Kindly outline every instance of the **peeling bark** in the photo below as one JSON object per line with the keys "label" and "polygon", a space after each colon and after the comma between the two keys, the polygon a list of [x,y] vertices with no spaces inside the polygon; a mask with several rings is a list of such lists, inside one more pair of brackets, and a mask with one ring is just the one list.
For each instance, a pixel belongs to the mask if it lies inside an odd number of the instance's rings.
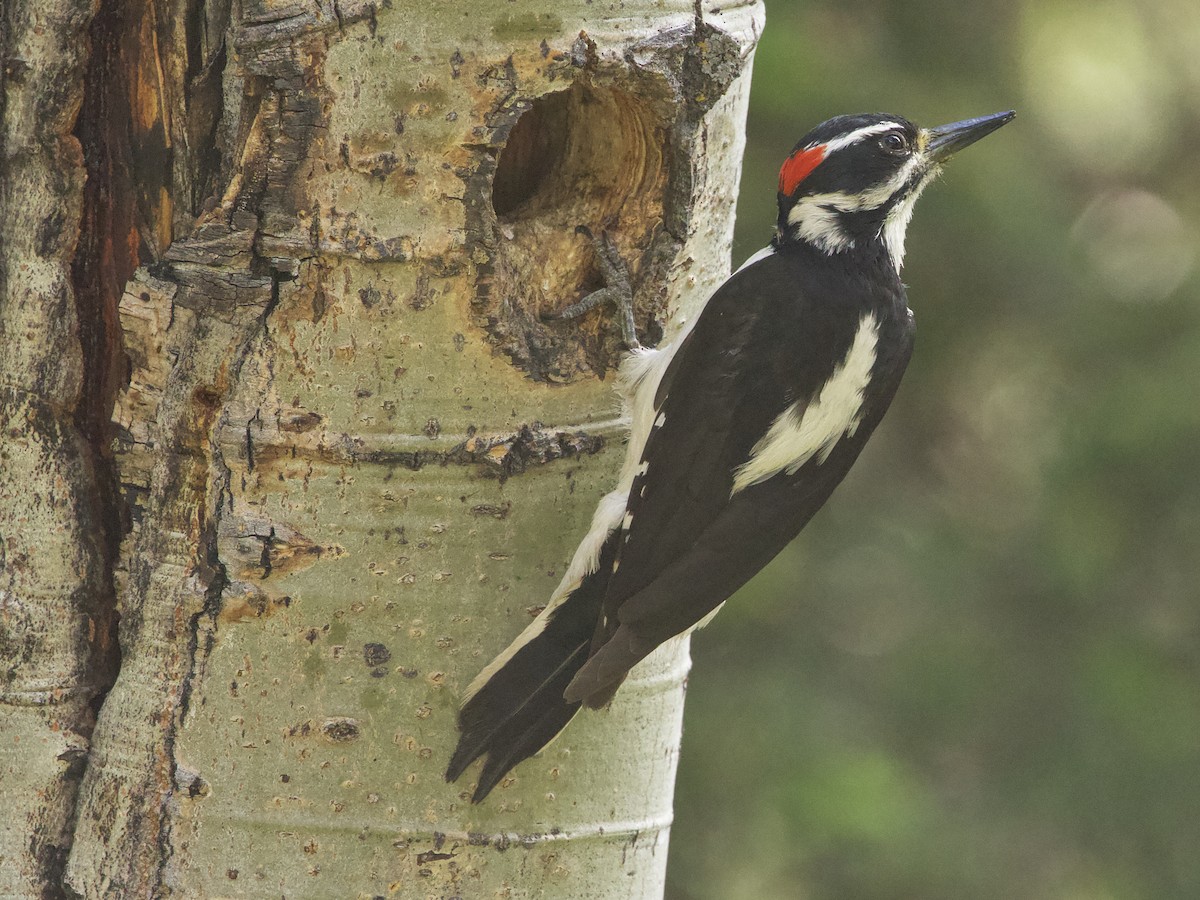
{"label": "peeling bark", "polygon": [[12,1],[0,13],[0,298],[0,784],[4,813],[0,820],[0,895],[56,897],[71,837],[70,823],[92,723],[91,699],[104,685],[103,660],[108,633],[104,608],[103,522],[98,505],[93,452],[77,422],[83,407],[84,361],[70,267],[79,236],[83,159],[72,130],[80,100],[86,30],[91,12],[89,3]]}
{"label": "peeling bark", "polygon": [[[0,344],[6,418],[2,496],[45,505],[28,533],[5,533],[0,651],[13,658],[0,728],[2,772],[17,770],[10,728],[44,733],[42,766],[21,784],[49,786],[0,845],[0,892],[54,891],[67,850],[66,885],[81,896],[653,896],[661,894],[687,655],[682,646],[646,660],[608,711],[580,717],[553,746],[515,771],[482,807],[468,804],[470,786],[443,783],[460,691],[540,609],[620,464],[624,431],[606,378],[621,353],[620,332],[602,309],[568,323],[543,320],[600,285],[595,258],[576,227],[609,232],[631,269],[640,335],[651,343],[678,326],[726,273],[751,51],[762,21],[759,4],[629,0],[616,9],[504,0],[437,5],[285,0],[104,0],[90,29],[93,54],[85,89],[79,78],[88,7],[54,23],[63,52],[18,71],[58,105],[35,125],[8,89],[4,133],[36,134],[37,152],[3,155],[6,203],[13,174],[35,173],[32,198],[0,222],[40,241],[6,244],[4,335],[34,328],[38,341]],[[22,700],[24,667],[55,676],[69,725],[47,744],[45,708]],[[119,611],[120,666],[89,740],[89,694],[107,688],[110,579]],[[33,258],[47,263],[14,290],[13,267]],[[36,825],[46,847],[26,847]]]}

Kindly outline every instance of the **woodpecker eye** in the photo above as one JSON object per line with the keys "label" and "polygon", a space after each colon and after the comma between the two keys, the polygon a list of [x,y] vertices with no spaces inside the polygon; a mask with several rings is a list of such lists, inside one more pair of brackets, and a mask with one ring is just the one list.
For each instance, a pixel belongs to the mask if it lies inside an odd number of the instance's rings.
{"label": "woodpecker eye", "polygon": [[909,149],[908,139],[901,133],[897,132],[892,132],[883,136],[880,143],[883,148],[888,151],[894,153],[907,153]]}

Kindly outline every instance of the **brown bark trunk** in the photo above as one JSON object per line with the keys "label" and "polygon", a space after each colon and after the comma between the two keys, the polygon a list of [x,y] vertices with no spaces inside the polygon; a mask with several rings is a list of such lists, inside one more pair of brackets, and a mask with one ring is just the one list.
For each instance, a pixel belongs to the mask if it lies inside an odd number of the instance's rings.
{"label": "brown bark trunk", "polygon": [[84,353],[79,340],[79,323],[91,314],[72,289],[71,266],[78,242],[84,169],[80,146],[72,133],[80,98],[90,4],[71,0],[9,0],[0,13],[0,467],[0,807],[0,896],[54,896],[70,843],[71,819],[93,720],[90,702],[106,682],[111,606],[105,591],[105,525],[100,510],[96,454],[86,438],[89,411]]}

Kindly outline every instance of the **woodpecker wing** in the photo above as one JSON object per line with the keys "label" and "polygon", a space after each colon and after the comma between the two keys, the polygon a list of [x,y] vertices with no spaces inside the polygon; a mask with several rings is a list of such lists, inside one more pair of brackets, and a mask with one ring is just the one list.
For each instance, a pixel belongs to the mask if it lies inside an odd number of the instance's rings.
{"label": "woodpecker wing", "polygon": [[[659,644],[697,624],[776,555],[799,532],[846,474],[891,400],[912,349],[912,325],[898,277],[884,257],[875,271],[852,270],[802,247],[785,247],[735,274],[713,295],[665,374],[659,393],[659,417],[642,454],[643,471],[632,484],[616,561],[589,659],[567,689],[565,699],[603,705],[631,667]],[[860,390],[844,391],[845,396],[825,397],[856,353],[865,321],[874,326]],[[750,483],[736,479],[740,468],[778,448],[794,453],[795,465]],[[815,430],[826,444],[806,448],[802,421],[837,414],[848,423],[844,433]],[[768,446],[775,430],[786,438],[776,449]]]}

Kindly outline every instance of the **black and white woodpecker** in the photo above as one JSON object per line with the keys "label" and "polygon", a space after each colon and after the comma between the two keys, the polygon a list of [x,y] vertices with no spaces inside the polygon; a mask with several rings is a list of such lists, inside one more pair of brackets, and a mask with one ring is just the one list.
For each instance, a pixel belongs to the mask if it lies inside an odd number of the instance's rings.
{"label": "black and white woodpecker", "polygon": [[906,228],[918,197],[948,157],[1013,119],[1010,111],[925,130],[892,114],[838,116],[817,126],[798,143],[779,171],[777,230],[772,241],[725,281],[674,341],[654,349],[636,347],[622,364],[618,383],[633,425],[618,487],[602,499],[588,531],[545,609],[470,685],[459,714],[461,736],[446,777],[455,781],[473,760],[486,755],[472,800],[479,802],[514,765],[546,746],[582,707],[606,705],[633,667],[662,643],[704,624],[730,596],[781,551],[810,520],[847,473],[885,413],[912,352],[914,325],[900,277]]}

